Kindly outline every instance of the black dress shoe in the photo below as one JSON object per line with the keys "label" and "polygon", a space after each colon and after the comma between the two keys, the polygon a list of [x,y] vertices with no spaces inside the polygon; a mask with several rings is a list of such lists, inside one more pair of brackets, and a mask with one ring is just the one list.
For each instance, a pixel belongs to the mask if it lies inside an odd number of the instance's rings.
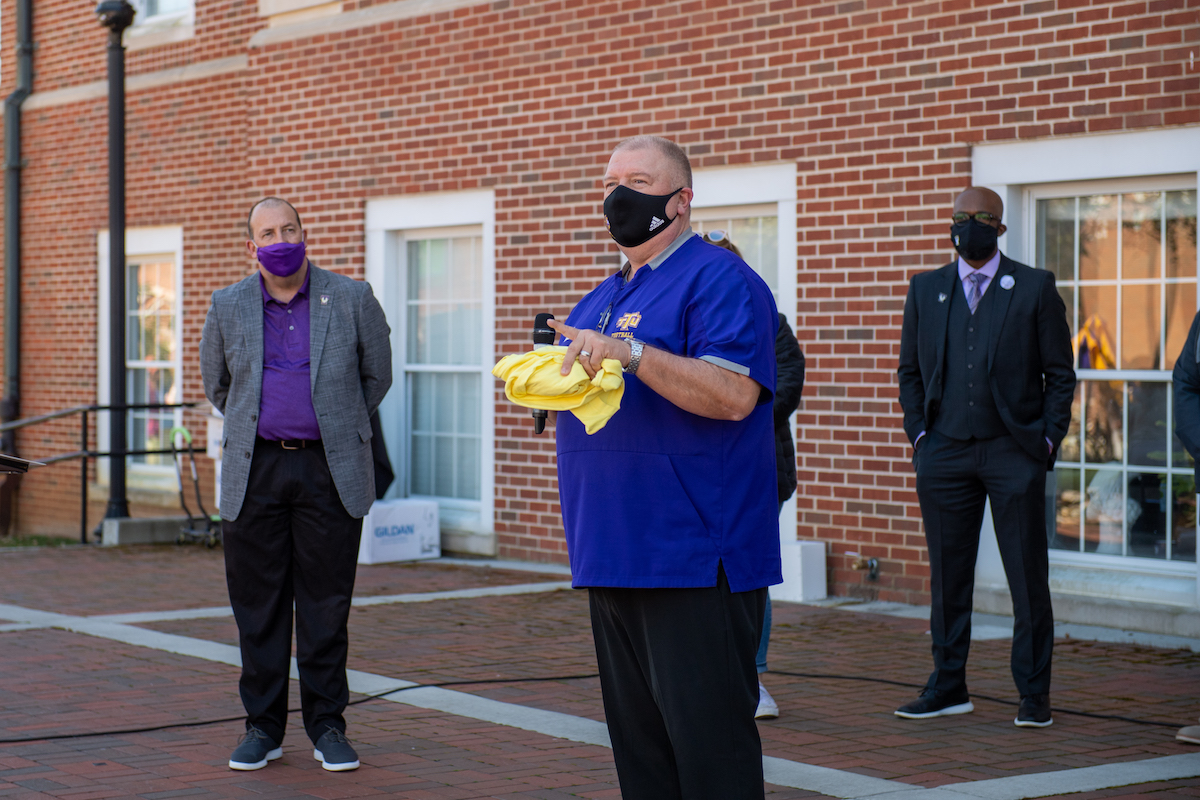
{"label": "black dress shoe", "polygon": [[1053,723],[1049,695],[1044,693],[1025,695],[1021,697],[1018,715],[1015,720],[1015,725],[1021,727],[1047,727]]}
{"label": "black dress shoe", "polygon": [[925,688],[918,699],[901,707],[894,712],[896,716],[908,719],[925,719],[935,717],[970,713],[975,709],[965,688],[955,692],[945,693],[933,689]]}

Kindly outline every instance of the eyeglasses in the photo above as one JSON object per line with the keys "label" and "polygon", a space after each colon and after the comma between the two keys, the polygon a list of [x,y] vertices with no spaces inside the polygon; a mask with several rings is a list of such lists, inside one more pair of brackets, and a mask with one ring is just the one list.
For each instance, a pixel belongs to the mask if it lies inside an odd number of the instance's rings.
{"label": "eyeglasses", "polygon": [[709,241],[714,243],[726,240],[728,235],[724,230],[714,229],[704,234],[704,237]]}
{"label": "eyeglasses", "polygon": [[954,223],[960,224],[972,219],[984,224],[1000,223],[1001,218],[986,212],[978,212],[974,214],[969,214],[965,212],[953,213],[951,218]]}

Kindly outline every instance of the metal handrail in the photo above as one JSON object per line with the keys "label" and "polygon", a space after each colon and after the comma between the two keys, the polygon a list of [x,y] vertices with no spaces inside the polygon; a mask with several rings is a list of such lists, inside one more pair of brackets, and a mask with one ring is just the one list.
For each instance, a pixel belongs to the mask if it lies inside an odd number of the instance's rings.
{"label": "metal handrail", "polygon": [[89,459],[97,457],[122,457],[131,455],[174,454],[174,449],[92,451],[87,449],[89,430],[87,414],[102,411],[159,410],[175,408],[195,408],[198,402],[164,403],[105,405],[93,404],[73,407],[50,413],[0,424],[0,432],[19,429],[76,414],[81,414],[81,449],[38,459],[45,465],[81,458],[80,519],[80,542],[87,545],[87,479]]}

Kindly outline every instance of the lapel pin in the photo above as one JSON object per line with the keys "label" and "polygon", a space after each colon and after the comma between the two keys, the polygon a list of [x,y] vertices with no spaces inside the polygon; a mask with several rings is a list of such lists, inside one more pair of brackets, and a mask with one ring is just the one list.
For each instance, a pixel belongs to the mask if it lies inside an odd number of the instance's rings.
{"label": "lapel pin", "polygon": [[328,305],[330,300],[330,295],[320,295],[320,301],[322,305]]}
{"label": "lapel pin", "polygon": [[1007,290],[1011,290],[1015,284],[1014,278],[1010,275],[1003,275],[1000,281],[1000,285],[1003,289]]}
{"label": "lapel pin", "polygon": [[939,293],[938,298],[938,302],[940,303],[944,302],[947,298],[947,294],[945,293]]}

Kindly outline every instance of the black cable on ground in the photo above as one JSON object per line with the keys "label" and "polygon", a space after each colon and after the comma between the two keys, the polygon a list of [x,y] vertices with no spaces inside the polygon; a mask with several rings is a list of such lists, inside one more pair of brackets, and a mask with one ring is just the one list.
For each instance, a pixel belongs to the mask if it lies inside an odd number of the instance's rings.
{"label": "black cable on ground", "polygon": [[[94,737],[154,732],[171,729],[199,727],[245,720],[245,713],[235,716],[204,720],[172,723],[136,728],[129,728],[77,733],[6,739],[0,739],[0,745],[87,738]],[[362,697],[348,702],[346,706],[353,706],[390,696],[401,692],[423,688],[442,688],[454,686],[543,682],[599,678],[597,674],[543,677],[487,679],[443,682],[424,684],[416,684]],[[301,708],[288,709],[288,713],[300,713]]]}
{"label": "black cable on ground", "polygon": [[[843,680],[869,682],[919,689],[925,689],[925,684],[915,684],[874,677],[798,673],[773,670],[769,673],[793,677],[822,680]],[[1109,715],[1080,711],[1059,707],[1053,707],[1052,712],[1097,719],[1121,721],[1143,725],[1176,728],[1181,727],[1178,723],[1134,718],[1117,715]],[[970,698],[1011,706],[1020,706],[1018,701],[971,693]]]}
{"label": "black cable on ground", "polygon": [[[235,716],[197,721],[172,723],[146,727],[9,739],[0,739],[0,745],[17,744],[46,741],[67,740],[105,736],[145,733],[180,728],[187,728],[241,721],[245,719],[245,714]],[[458,686],[504,684],[594,679],[599,678],[599,674],[584,674],[542,677],[486,679],[442,682],[426,684],[416,684],[362,697],[349,702],[348,707],[388,697],[401,692],[424,688],[442,688]],[[813,680],[835,680],[877,683],[913,689],[923,689],[924,685],[874,677],[809,673],[769,670],[770,674]],[[1142,725],[1176,728],[1182,727],[1177,723],[1079,711],[1054,706],[1053,712],[1096,719],[1119,721]],[[1019,702],[972,693],[971,698],[1015,707]],[[289,709],[289,713],[299,713],[300,709]]]}

